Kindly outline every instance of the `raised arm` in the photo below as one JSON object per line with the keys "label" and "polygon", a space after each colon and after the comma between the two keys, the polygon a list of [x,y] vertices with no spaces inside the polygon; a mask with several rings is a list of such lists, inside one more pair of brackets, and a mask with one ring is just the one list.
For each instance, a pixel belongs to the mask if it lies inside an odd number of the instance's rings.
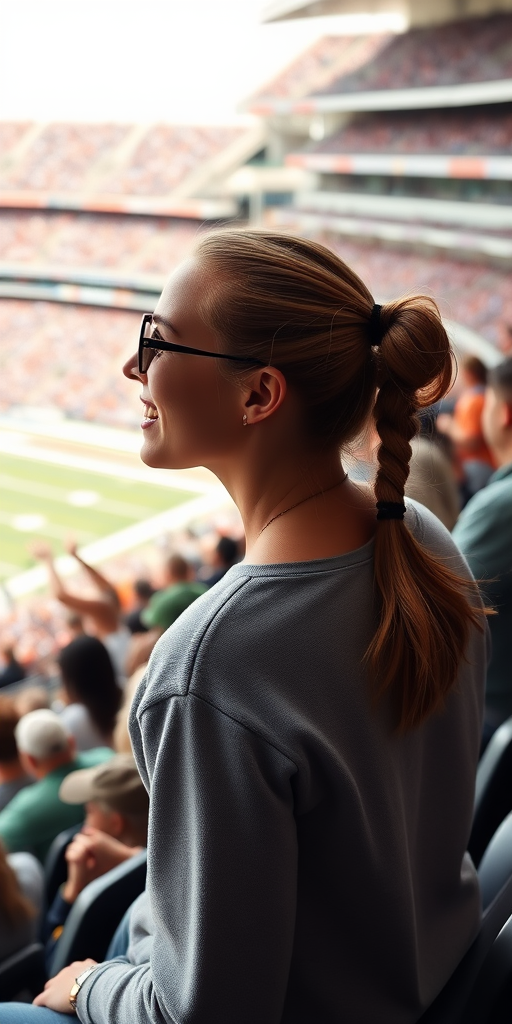
{"label": "raised arm", "polygon": [[119,600],[116,589],[111,582],[96,569],[85,561],[78,553],[76,542],[68,542],[66,545],[69,554],[73,556],[87,573],[98,589],[107,595],[116,607],[119,607]]}

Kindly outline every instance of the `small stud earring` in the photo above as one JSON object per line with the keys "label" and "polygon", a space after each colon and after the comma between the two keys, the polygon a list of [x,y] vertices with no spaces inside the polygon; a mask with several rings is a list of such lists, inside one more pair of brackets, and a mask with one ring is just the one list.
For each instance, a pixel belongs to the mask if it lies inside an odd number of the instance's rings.
{"label": "small stud earring", "polygon": [[243,416],[242,421],[244,427],[247,427],[248,423],[247,416],[244,412]]}

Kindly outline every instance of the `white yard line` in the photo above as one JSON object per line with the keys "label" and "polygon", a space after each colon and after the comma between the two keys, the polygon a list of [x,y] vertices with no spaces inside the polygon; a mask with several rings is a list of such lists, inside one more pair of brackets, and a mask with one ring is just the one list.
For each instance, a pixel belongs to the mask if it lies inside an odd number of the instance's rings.
{"label": "white yard line", "polygon": [[73,454],[52,449],[45,449],[26,440],[27,435],[0,430],[0,452],[20,458],[25,458],[109,476],[178,490],[184,490],[205,494],[215,491],[218,485],[208,480],[202,480],[178,471],[151,470],[141,464],[140,468],[127,466],[114,461],[107,461],[86,455]]}
{"label": "white yard line", "polygon": [[[182,528],[199,517],[206,516],[223,507],[229,505],[231,500],[222,486],[218,485],[216,489],[210,489],[209,493],[147,519],[85,546],[79,550],[81,555],[91,565],[99,564],[106,559],[122,553],[165,533]],[[12,599],[24,596],[46,585],[48,581],[47,570],[42,566],[38,566],[4,581],[3,587]],[[70,576],[80,568],[71,556],[61,556],[55,560],[57,569],[62,576]]]}
{"label": "white yard line", "polygon": [[75,504],[69,499],[73,492],[68,489],[60,487],[10,476],[0,473],[0,491],[5,489],[17,495],[28,495],[32,497],[37,497],[56,502],[60,505],[65,504],[75,507],[80,507],[91,510],[123,517],[129,519],[139,519],[149,516],[154,513],[154,508],[122,501],[104,498],[100,494],[96,494],[96,500],[92,501],[90,505],[82,506]]}

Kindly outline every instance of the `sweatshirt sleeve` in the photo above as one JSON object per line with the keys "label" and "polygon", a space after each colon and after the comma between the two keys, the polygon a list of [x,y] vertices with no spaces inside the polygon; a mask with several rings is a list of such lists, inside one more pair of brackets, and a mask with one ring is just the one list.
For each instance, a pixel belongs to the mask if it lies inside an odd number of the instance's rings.
{"label": "sweatshirt sleeve", "polygon": [[133,938],[129,956],[134,966],[113,962],[102,965],[85,983],[78,999],[78,1017],[86,1024],[112,1024],[121,1020],[146,1024],[212,1024],[216,1020],[226,1024],[277,1024],[281,1019],[290,965],[296,912],[297,848],[292,789],[295,766],[284,754],[202,698],[188,693],[149,706],[140,714],[140,741],[151,787],[151,801],[147,887],[154,930],[149,963],[138,963]]}

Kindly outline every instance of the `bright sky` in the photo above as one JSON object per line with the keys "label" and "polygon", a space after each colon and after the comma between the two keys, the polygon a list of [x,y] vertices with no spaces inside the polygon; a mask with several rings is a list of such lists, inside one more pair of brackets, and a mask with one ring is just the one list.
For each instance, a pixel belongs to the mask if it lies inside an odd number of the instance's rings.
{"label": "bright sky", "polygon": [[259,22],[263,0],[0,0],[0,120],[16,119],[222,122],[233,119],[237,103],[278,71],[299,52],[324,33],[402,29],[398,15],[321,18],[263,25]]}

